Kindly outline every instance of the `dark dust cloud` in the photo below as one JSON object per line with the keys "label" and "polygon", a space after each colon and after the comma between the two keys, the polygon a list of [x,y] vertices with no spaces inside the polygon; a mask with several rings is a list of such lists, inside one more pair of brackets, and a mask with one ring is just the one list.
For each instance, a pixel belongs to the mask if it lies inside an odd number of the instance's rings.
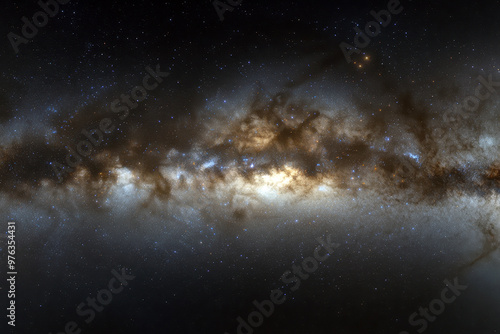
{"label": "dark dust cloud", "polygon": [[[421,2],[417,1],[276,1],[154,2],[92,1],[59,3],[57,13],[16,51],[7,34],[23,35],[23,16],[29,18],[40,9],[39,3],[7,4],[2,12],[3,34],[0,93],[0,206],[6,232],[8,221],[16,221],[17,268],[16,327],[5,324],[5,333],[60,333],[73,320],[82,333],[423,333],[496,333],[500,331],[500,216],[500,123],[498,119],[500,84],[498,1]],[[122,267],[136,277],[91,319],[76,312],[78,305],[97,294]],[[297,291],[281,275],[314,253],[319,239],[329,237],[339,245],[312,273],[302,277]],[[355,46],[356,26],[362,31],[373,15],[398,3],[402,10],[348,60],[342,42]],[[258,326],[249,325],[254,300],[263,301],[278,288],[287,300]],[[453,279],[468,287],[440,313],[433,302]],[[2,271],[7,267],[7,235],[0,240]],[[7,307],[6,273],[0,286],[3,310]],[[149,86],[146,99],[134,87]]]}

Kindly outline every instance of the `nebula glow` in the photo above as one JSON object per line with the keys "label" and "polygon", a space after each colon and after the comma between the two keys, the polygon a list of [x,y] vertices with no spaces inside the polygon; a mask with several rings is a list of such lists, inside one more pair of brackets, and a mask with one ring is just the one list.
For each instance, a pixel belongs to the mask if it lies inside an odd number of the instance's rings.
{"label": "nebula glow", "polygon": [[[19,258],[19,333],[53,332],[75,317],[74,308],[108,281],[110,270],[126,266],[136,277],[133,283],[88,326],[78,323],[87,333],[223,333],[237,327],[236,317],[252,312],[253,301],[267,299],[271,290],[283,288],[279,275],[314,252],[318,237],[332,235],[340,248],[288,300],[256,333],[397,333],[416,329],[407,318],[443,290],[443,280],[458,277],[469,288],[430,325],[426,333],[492,333],[499,330],[500,206],[500,65],[497,60],[498,3],[423,4],[400,1],[404,9],[352,64],[347,63],[338,43],[353,40],[353,26],[365,22],[370,11],[387,5],[319,1],[313,6],[296,2],[244,2],[221,23],[211,5],[178,3],[107,3],[92,1],[65,5],[66,10],[53,18],[42,34],[0,65],[5,80],[0,84],[0,209],[5,221],[16,221]],[[171,74],[122,121],[109,104],[132,90],[143,81],[147,65],[157,63]],[[116,121],[116,127],[77,167],[57,171],[56,163],[65,164],[68,153],[106,118]],[[452,112],[477,91],[490,93],[472,112]],[[16,17],[4,21],[11,27],[33,9],[11,4],[5,11]],[[0,238],[0,255],[5,254],[4,237]],[[479,77],[495,81],[488,86]]]}

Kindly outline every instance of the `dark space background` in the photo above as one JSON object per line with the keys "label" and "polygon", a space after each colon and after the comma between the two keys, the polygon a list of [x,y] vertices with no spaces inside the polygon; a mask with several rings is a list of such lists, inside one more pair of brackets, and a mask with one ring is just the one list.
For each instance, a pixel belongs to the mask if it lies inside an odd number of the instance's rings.
{"label": "dark space background", "polygon": [[[7,325],[4,313],[1,333],[60,333],[68,321],[77,321],[83,333],[237,333],[237,319],[254,311],[253,301],[268,299],[271,289],[287,291],[287,301],[253,333],[418,333],[407,317],[440,296],[445,280],[457,279],[468,288],[427,328],[426,333],[500,333],[500,220],[500,143],[498,113],[500,98],[495,92],[470,113],[443,117],[481,86],[478,75],[500,82],[499,1],[401,1],[402,11],[348,64],[338,44],[354,44],[355,28],[372,20],[369,11],[387,9],[387,1],[244,1],[220,19],[211,1],[72,1],[63,5],[31,41],[14,51],[7,37],[10,31],[21,36],[22,16],[30,17],[41,8],[35,1],[4,2],[0,16],[3,36],[0,51],[0,208],[3,232],[9,221],[16,221],[17,308],[15,329]],[[294,293],[280,281],[280,275],[313,254],[318,238],[330,235],[340,246]],[[89,325],[74,312],[77,306],[107,286],[113,271],[123,268],[136,277]],[[170,75],[122,121],[111,109],[112,102],[141,84],[147,68],[158,66]],[[116,129],[75,168],[63,167],[66,155],[104,118],[113,119]],[[0,306],[7,308],[7,237],[0,238]]]}

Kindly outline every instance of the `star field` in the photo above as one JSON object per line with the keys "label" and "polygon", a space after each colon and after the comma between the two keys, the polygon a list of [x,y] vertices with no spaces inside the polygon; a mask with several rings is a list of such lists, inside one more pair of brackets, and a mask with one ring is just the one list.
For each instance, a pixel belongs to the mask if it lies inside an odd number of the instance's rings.
{"label": "star field", "polygon": [[[407,317],[440,295],[444,280],[457,278],[468,288],[433,321],[427,320],[426,333],[494,333],[500,330],[499,245],[500,156],[498,110],[500,102],[500,64],[497,59],[499,1],[439,3],[400,1],[401,10],[362,48],[356,40],[373,13],[390,8],[391,1],[365,2],[243,1],[220,18],[212,2],[72,1],[60,5],[57,13],[16,51],[8,37],[3,39],[0,90],[0,210],[4,221],[16,221],[18,246],[17,324],[12,333],[58,333],[73,319],[85,333],[237,333],[238,319],[252,313],[254,300],[269,299],[270,290],[283,289],[287,301],[253,333],[383,333],[418,332]],[[75,307],[107,285],[113,269],[127,268],[135,277],[90,324],[75,314]],[[332,237],[339,246],[294,293],[280,279],[283,273],[313,254],[319,238]],[[6,4],[2,17],[5,37],[10,31],[22,37],[23,16],[30,17],[41,8],[36,2],[28,4]],[[343,42],[360,49],[346,59]],[[6,259],[6,243],[2,233],[0,255]]]}

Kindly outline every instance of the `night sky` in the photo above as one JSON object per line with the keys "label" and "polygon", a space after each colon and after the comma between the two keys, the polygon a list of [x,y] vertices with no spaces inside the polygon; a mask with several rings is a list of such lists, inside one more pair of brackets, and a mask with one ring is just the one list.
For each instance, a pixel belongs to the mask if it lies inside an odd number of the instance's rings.
{"label": "night sky", "polygon": [[[1,333],[31,334],[46,333],[327,334],[500,333],[500,42],[500,1],[265,1],[255,0],[155,1],[35,0],[4,3],[0,16],[3,37],[0,50],[0,277]],[[8,222],[16,222],[16,327],[8,325],[8,236]]]}

